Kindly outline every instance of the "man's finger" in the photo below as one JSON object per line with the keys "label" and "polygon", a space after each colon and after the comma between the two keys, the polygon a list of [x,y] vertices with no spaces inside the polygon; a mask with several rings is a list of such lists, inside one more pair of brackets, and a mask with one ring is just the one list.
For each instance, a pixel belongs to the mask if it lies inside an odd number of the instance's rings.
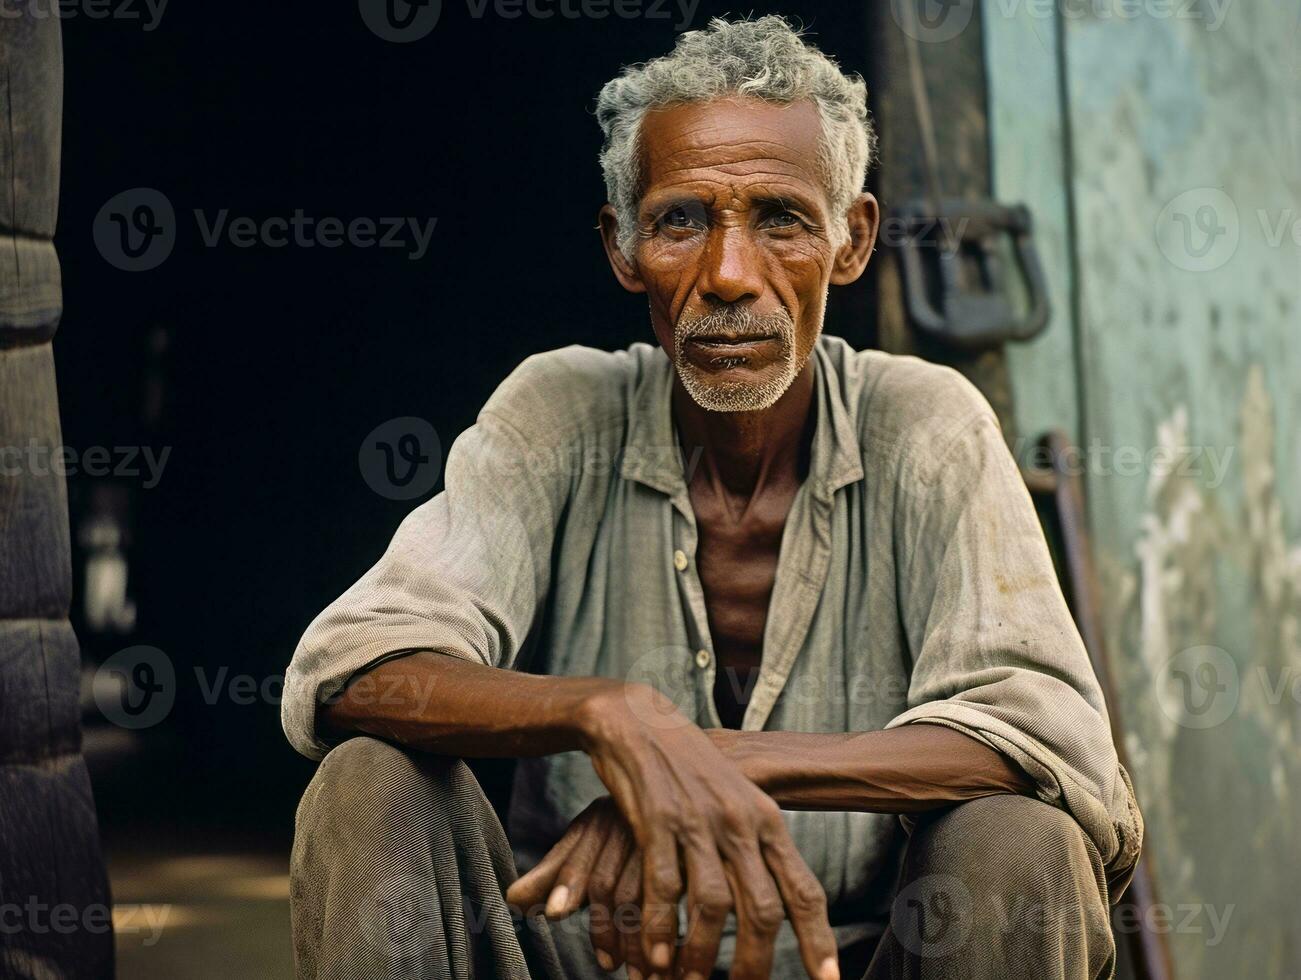
{"label": "man's finger", "polygon": [[553,888],[553,884],[557,874],[567,858],[584,834],[587,824],[580,815],[570,826],[561,838],[534,868],[511,884],[507,889],[506,896],[508,904],[524,910],[531,910],[546,901]]}
{"label": "man's finger", "polygon": [[685,853],[687,884],[687,920],[683,946],[678,952],[675,975],[686,980],[702,980],[712,974],[723,929],[732,906],[731,888],[712,839],[690,848]]}
{"label": "man's finger", "polygon": [[611,912],[611,925],[619,946],[619,958],[624,961],[629,980],[642,980],[650,975],[647,958],[641,944],[641,901],[643,890],[642,869],[643,863],[635,852],[626,864],[614,894]]}
{"label": "man's finger", "polygon": [[623,954],[612,918],[615,891],[627,863],[631,861],[640,867],[640,854],[636,852],[630,835],[611,834],[607,839],[591,871],[588,886],[588,897],[591,941],[599,963],[604,970],[612,972],[623,959]]}
{"label": "man's finger", "polygon": [[825,892],[806,864],[790,837],[783,831],[762,842],[763,855],[781,894],[787,917],[791,922],[798,939],[802,958],[808,975],[815,980],[839,980],[840,975],[835,937],[828,920]]}
{"label": "man's finger", "polygon": [[728,854],[725,867],[732,892],[737,924],[736,948],[730,977],[734,980],[759,980],[770,975],[776,934],[785,916],[780,894],[755,843],[746,843]]}
{"label": "man's finger", "polygon": [[650,846],[643,853],[642,876],[642,904],[641,939],[646,961],[661,974],[666,974],[672,968],[674,947],[677,939],[677,906],[683,890],[677,839],[672,835],[657,829]]}
{"label": "man's finger", "polygon": [[564,918],[580,908],[586,899],[588,884],[591,870],[611,832],[612,822],[607,817],[592,821],[564,860],[554,879],[545,910],[547,917],[553,919]]}

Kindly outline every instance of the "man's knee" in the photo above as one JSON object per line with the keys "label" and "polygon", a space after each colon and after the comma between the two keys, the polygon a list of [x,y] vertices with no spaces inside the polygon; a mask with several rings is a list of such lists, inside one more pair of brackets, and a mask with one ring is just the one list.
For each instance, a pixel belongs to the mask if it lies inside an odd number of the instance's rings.
{"label": "man's knee", "polygon": [[[323,759],[298,808],[291,864],[291,911],[298,975],[383,976],[452,975],[450,964],[471,941],[461,919],[502,904],[499,881],[509,880],[508,847],[477,784],[464,761],[408,751],[374,738],[359,736],[339,744]],[[458,929],[456,940],[447,929]]]}
{"label": "man's knee", "polygon": [[466,765],[461,760],[436,757],[408,751],[369,736],[357,736],[340,743],[324,757],[302,798],[297,811],[296,826],[300,845],[305,837],[318,841],[329,840],[332,847],[345,848],[352,843],[370,842],[418,824],[421,814],[438,805],[448,793],[458,770]]}
{"label": "man's knee", "polygon": [[1007,956],[1044,954],[1088,961],[1092,977],[1111,959],[1113,949],[1102,864],[1095,849],[1073,818],[1061,810],[1029,797],[1006,795],[978,799],[939,814],[920,818],[910,841],[903,884],[895,902],[896,927],[907,924],[915,944],[935,955],[959,954],[963,949],[1002,949]]}
{"label": "man's knee", "polygon": [[1021,893],[1049,895],[1078,880],[1095,885],[1101,882],[1101,864],[1093,847],[1075,820],[1062,810],[1026,796],[1000,795],[977,799],[920,822],[913,839],[925,848],[928,870],[956,874],[982,889],[995,887]]}
{"label": "man's knee", "polygon": [[339,818],[356,818],[364,815],[374,816],[385,810],[401,796],[403,790],[414,788],[417,772],[414,760],[404,751],[380,740],[365,736],[358,736],[344,741],[331,750],[320,763],[301,801],[298,812],[298,821],[320,816],[322,811]]}

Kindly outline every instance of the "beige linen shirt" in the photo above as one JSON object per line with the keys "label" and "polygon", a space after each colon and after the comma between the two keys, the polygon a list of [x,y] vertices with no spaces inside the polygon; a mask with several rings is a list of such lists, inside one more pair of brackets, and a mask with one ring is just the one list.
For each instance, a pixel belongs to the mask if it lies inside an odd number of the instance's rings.
{"label": "beige linen shirt", "polygon": [[[743,720],[745,730],[864,732],[924,721],[950,726],[1006,754],[1035,780],[1038,797],[1069,812],[1097,847],[1113,882],[1126,882],[1139,851],[1143,824],[1112,744],[1104,699],[1063,598],[1031,501],[987,403],[960,374],[916,359],[853,349],[840,338],[823,336],[814,350],[816,424],[808,473],[787,518],[764,637],[762,667]],[[671,412],[672,365],[661,349],[640,343],[615,353],[575,346],[531,356],[503,383],[447,455],[445,490],[410,513],[379,562],[313,621],[295,652],[287,680],[282,723],[293,746],[314,759],[329,750],[316,725],[317,706],[358,672],[399,651],[430,648],[486,665],[558,675],[626,678],[655,684],[703,728],[720,726],[712,695],[716,668],[703,591],[695,563],[698,532]],[[835,906],[889,894],[901,839],[898,817],[873,813],[795,812],[786,814],[795,841]],[[531,865],[585,805],[605,792],[585,754],[575,752],[520,762],[507,827],[521,864]]]}

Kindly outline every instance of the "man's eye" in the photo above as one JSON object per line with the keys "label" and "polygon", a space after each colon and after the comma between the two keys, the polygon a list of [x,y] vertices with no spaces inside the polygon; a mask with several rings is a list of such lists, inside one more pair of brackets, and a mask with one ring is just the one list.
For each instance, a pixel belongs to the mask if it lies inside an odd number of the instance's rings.
{"label": "man's eye", "polygon": [[798,226],[801,222],[798,216],[789,211],[782,210],[774,213],[766,219],[765,224],[771,227],[785,228]]}
{"label": "man's eye", "polygon": [[677,229],[687,229],[699,227],[700,223],[698,216],[694,214],[686,207],[678,206],[667,211],[660,217],[660,223],[665,227]]}

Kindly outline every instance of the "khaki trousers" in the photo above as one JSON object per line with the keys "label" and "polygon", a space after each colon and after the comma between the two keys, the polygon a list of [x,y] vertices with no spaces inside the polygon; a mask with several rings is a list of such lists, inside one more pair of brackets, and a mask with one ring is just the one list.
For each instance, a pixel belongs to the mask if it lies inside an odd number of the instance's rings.
{"label": "khaki trousers", "polygon": [[[298,809],[291,873],[292,924],[298,977],[370,980],[374,978],[544,978],[586,980],[604,977],[589,946],[582,915],[558,924],[512,914],[502,895],[517,874],[506,835],[469,769],[462,761],[410,753],[370,737],[352,737],[324,758]],[[904,853],[890,916],[876,949],[842,951],[845,963],[868,963],[863,980],[965,978],[1091,980],[1112,977],[1115,959],[1103,869],[1097,851],[1068,814],[1035,799],[1006,795],[983,798],[916,818]],[[796,980],[804,974],[797,957],[788,955],[775,962],[772,976]]]}

